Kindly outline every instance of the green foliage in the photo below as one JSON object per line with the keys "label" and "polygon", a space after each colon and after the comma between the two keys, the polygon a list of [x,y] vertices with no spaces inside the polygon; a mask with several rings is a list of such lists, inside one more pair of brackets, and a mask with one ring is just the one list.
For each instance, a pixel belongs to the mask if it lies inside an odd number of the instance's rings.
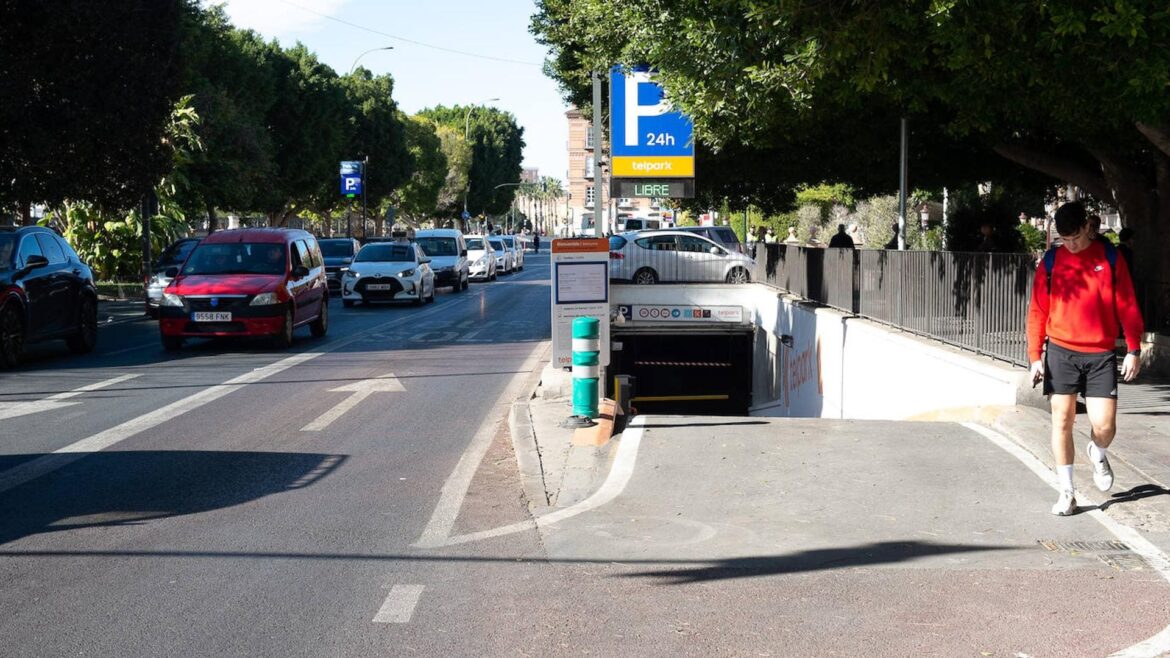
{"label": "green foliage", "polygon": [[1030,252],[1036,252],[1043,251],[1046,247],[1046,239],[1044,231],[1027,223],[1020,223],[1014,229],[1020,233],[1025,249]]}
{"label": "green foliage", "polygon": [[409,180],[398,192],[398,208],[403,216],[417,223],[433,216],[438,206],[439,196],[448,175],[448,162],[443,152],[440,138],[433,123],[420,117],[410,117],[403,116],[402,120],[405,127],[407,147],[414,165],[414,171]]}
{"label": "green foliage", "polygon": [[[41,224],[55,226],[83,261],[90,265],[99,279],[134,280],[142,273],[142,218],[139,210],[118,214],[113,214],[103,211],[90,202],[66,202],[42,219]],[[160,214],[151,219],[152,251],[157,254],[174,240],[184,234],[187,228],[186,218],[174,203],[164,202],[160,204]]]}
{"label": "green foliage", "polygon": [[516,187],[496,187],[503,183],[513,183],[519,180],[524,145],[523,131],[512,114],[489,107],[440,106],[423,111],[421,115],[447,127],[467,132],[472,155],[467,196],[467,208],[473,215],[501,215],[508,210],[516,193]]}
{"label": "green foliage", "polygon": [[435,123],[435,129],[440,141],[440,148],[447,164],[447,172],[437,199],[437,215],[445,217],[455,217],[460,214],[463,195],[467,188],[472,160],[472,149],[464,138],[461,130],[457,130],[449,126]]}
{"label": "green foliage", "polygon": [[94,2],[90,0],[62,0],[50,3],[26,2],[0,2],[0,195],[0,209],[17,208],[23,212],[31,202],[55,204],[70,198],[86,198],[108,208],[133,206],[168,170],[171,163],[161,140],[176,94],[179,18],[187,3],[181,0],[127,0],[116,2]]}
{"label": "green foliage", "polygon": [[[425,179],[428,186],[433,175],[434,161],[427,161],[419,168],[415,157],[433,158],[438,152],[437,137],[433,142],[426,139],[423,126],[406,126],[407,118],[401,114],[392,98],[394,82],[390,75],[372,76],[364,67],[340,80],[345,92],[348,131],[344,152],[347,159],[361,160],[368,156],[369,160],[365,181],[367,202],[372,206],[378,206],[408,181],[414,183]],[[322,178],[327,188],[319,202],[330,203],[338,198],[334,189],[335,173],[338,157],[327,158],[330,173]],[[420,179],[414,179],[411,174],[427,168]],[[433,207],[425,210],[412,210],[417,214],[432,211]],[[417,183],[411,193],[420,192]]]}
{"label": "green foliage", "polygon": [[1018,230],[1020,209],[1015,196],[993,187],[992,193],[982,195],[970,190],[960,190],[954,196],[954,210],[949,218],[947,228],[947,244],[950,251],[977,251],[983,239],[979,228],[986,223],[993,227],[993,238],[998,252],[1022,253],[1026,250],[1024,235]]}

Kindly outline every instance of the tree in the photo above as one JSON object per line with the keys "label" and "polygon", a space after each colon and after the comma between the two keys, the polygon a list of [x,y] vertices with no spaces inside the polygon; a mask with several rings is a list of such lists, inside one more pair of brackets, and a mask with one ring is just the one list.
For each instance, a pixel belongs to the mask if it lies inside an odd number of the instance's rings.
{"label": "tree", "polygon": [[443,152],[441,139],[437,133],[435,124],[421,117],[410,117],[403,116],[402,121],[405,127],[407,147],[414,165],[414,170],[409,180],[397,194],[400,213],[410,219],[416,224],[433,216],[438,208],[440,194],[448,177],[448,162]]}
{"label": "tree", "polygon": [[[383,207],[400,187],[409,181],[416,166],[415,159],[417,144],[410,144],[409,126],[404,125],[405,121],[392,98],[394,80],[390,75],[374,76],[364,68],[358,68],[354,73],[342,78],[348,105],[349,120],[348,147],[345,153],[338,152],[331,165],[333,173],[329,181],[328,197],[332,203],[338,198],[335,189],[337,159],[369,159],[365,183],[366,202],[373,208]],[[379,233],[382,213],[377,213],[376,221]],[[414,137],[421,140],[422,136],[416,133]]]}
{"label": "tree", "polygon": [[29,223],[29,205],[35,202],[56,204],[66,199],[84,198],[110,208],[132,207],[171,167],[170,155],[163,147],[163,136],[177,93],[179,23],[187,4],[184,0],[64,0],[50,3],[0,2],[0,208],[14,208]]}
{"label": "tree", "polygon": [[[1137,253],[1153,280],[1170,281],[1170,261],[1153,237],[1170,231],[1170,76],[1170,15],[1163,5],[1147,2],[1052,3],[1041,0],[994,0],[976,3],[767,3],[756,0],[664,4],[655,0],[542,0],[532,28],[554,51],[549,67],[572,99],[584,98],[583,73],[619,62],[654,66],[672,101],[693,117],[700,138],[713,147],[776,151],[781,170],[792,158],[812,160],[811,182],[831,180],[860,184],[872,177],[873,158],[864,157],[871,148],[891,153],[889,131],[898,117],[908,117],[916,132],[912,139],[915,186],[927,187],[981,180],[1024,180],[1007,162],[1032,171],[1049,181],[1069,182],[1120,210],[1124,222],[1146,237]],[[819,135],[819,154],[799,148],[807,135]],[[820,176],[824,164],[840,167],[838,175]],[[1161,299],[1161,315],[1170,319],[1170,299]]]}
{"label": "tree", "polygon": [[474,215],[484,214],[499,215],[507,211],[515,195],[515,187],[496,187],[501,184],[515,182],[519,179],[524,148],[523,131],[512,114],[489,107],[466,108],[461,106],[448,107],[440,106],[421,112],[423,116],[451,128],[461,130],[468,125],[468,140],[472,153],[472,157],[467,194],[467,208]]}
{"label": "tree", "polygon": [[437,198],[436,214],[441,217],[456,218],[460,216],[462,200],[468,184],[470,170],[472,163],[472,149],[463,136],[462,131],[446,125],[435,123],[435,130],[440,140],[440,148],[447,164],[447,172]]}

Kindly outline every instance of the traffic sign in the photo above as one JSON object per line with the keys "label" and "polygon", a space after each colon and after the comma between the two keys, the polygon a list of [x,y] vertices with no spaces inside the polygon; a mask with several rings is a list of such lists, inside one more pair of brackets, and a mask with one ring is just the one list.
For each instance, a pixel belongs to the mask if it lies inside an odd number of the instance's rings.
{"label": "traffic sign", "polygon": [[611,71],[611,125],[612,173],[615,178],[640,177],[673,178],[693,178],[695,172],[694,159],[693,125],[690,119],[673,108],[664,98],[663,88],[653,81],[651,71],[645,67],[623,68],[616,65]]}
{"label": "traffic sign", "polygon": [[340,161],[340,193],[345,196],[356,196],[362,194],[363,174],[363,163],[360,161]]}
{"label": "traffic sign", "polygon": [[461,218],[465,221],[470,219],[471,215],[468,211],[464,210],[462,213]]}
{"label": "traffic sign", "polygon": [[616,179],[612,180],[611,193],[615,198],[694,198],[694,179]]}

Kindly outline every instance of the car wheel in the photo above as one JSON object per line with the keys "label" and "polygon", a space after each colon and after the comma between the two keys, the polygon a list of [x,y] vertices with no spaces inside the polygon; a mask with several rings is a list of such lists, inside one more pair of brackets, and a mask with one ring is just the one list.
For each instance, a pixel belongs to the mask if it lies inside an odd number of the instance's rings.
{"label": "car wheel", "polygon": [[635,273],[633,280],[635,284],[656,284],[658,281],[658,277],[654,270],[647,268],[642,268]]}
{"label": "car wheel", "polygon": [[347,308],[351,308],[355,305],[355,300],[346,299],[342,299],[343,307]]}
{"label": "car wheel", "polygon": [[161,335],[161,339],[162,345],[165,351],[174,352],[181,350],[184,341],[182,337]]}
{"label": "car wheel", "polygon": [[76,333],[66,339],[67,346],[74,354],[82,354],[90,352],[95,348],[97,339],[97,315],[96,302],[91,298],[85,295],[80,302],[78,325]]}
{"label": "car wheel", "polygon": [[15,367],[18,363],[25,344],[25,336],[23,319],[13,303],[0,316],[0,367],[9,368]]}
{"label": "car wheel", "polygon": [[282,349],[287,349],[293,345],[294,316],[292,306],[286,309],[283,325],[281,330],[275,337],[276,346]]}
{"label": "car wheel", "polygon": [[463,278],[462,283],[462,291],[467,291],[470,287],[470,279],[469,274]]}
{"label": "car wheel", "polygon": [[745,284],[750,282],[750,277],[746,269],[739,267],[735,267],[726,275],[726,282],[730,284]]}
{"label": "car wheel", "polygon": [[323,298],[321,304],[319,316],[310,324],[311,335],[316,338],[320,338],[325,336],[328,330],[328,298]]}

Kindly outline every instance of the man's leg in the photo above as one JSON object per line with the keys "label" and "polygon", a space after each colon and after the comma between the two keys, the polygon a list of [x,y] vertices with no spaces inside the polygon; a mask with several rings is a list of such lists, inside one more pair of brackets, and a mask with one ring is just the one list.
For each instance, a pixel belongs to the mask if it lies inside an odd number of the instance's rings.
{"label": "man's leg", "polygon": [[1109,397],[1088,397],[1085,402],[1092,430],[1092,440],[1087,447],[1087,454],[1094,473],[1094,483],[1101,492],[1108,492],[1112,487],[1115,480],[1105,449],[1111,444],[1116,432],[1116,399]]}
{"label": "man's leg", "polygon": [[1072,432],[1076,410],[1076,394],[1052,394],[1050,397],[1051,405],[1052,425],[1051,444],[1055,463],[1058,467],[1073,464],[1075,451],[1072,440]]}

